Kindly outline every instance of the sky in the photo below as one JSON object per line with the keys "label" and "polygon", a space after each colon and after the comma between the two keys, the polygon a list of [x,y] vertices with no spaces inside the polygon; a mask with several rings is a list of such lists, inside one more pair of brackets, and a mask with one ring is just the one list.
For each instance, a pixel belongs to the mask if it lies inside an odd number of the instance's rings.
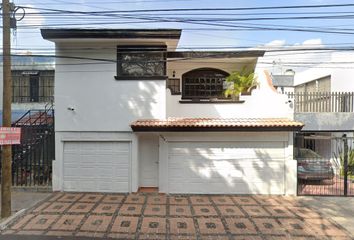
{"label": "sky", "polygon": [[[123,11],[147,9],[211,8],[237,8],[294,5],[353,4],[353,0],[295,0],[289,1],[271,0],[267,1],[255,0],[15,0],[14,3],[18,6],[26,6],[24,19],[18,22],[18,29],[12,33],[12,46],[14,52],[24,53],[28,52],[37,53],[50,53],[54,48],[54,44],[42,39],[40,32],[40,27],[53,27],[57,24],[66,24],[58,27],[77,28],[89,27],[100,28],[182,28],[183,32],[179,45],[180,49],[222,48],[253,47],[266,46],[270,48],[276,47],[323,46],[354,46],[354,30],[352,26],[354,15],[354,7],[297,9],[276,9],[264,10],[188,12],[199,14],[203,13],[206,15],[185,15],[187,12],[172,12],[148,13],[152,15],[134,13],[123,18],[95,16],[75,16],[68,14],[62,14],[54,16],[46,15],[47,10],[41,10],[37,8],[55,9],[75,11],[112,11],[116,10]],[[252,26],[264,28],[310,28],[314,30],[320,30],[324,28],[331,31],[348,31],[343,29],[349,29],[351,34],[314,32],[258,30],[238,30],[226,31],[221,29],[229,28],[230,24],[245,26]],[[264,19],[252,20],[248,18],[259,18],[299,16],[331,16],[337,14],[350,16],[345,19],[290,19],[268,20]],[[165,22],[177,18],[194,18],[204,18],[203,24],[197,23]],[[136,23],[143,21],[141,17],[158,17],[163,18],[164,22],[142,23]],[[214,22],[214,18],[228,18],[234,21]],[[319,55],[314,56],[310,55],[306,59],[327,58]],[[274,57],[280,61],[282,57]],[[20,9],[17,16],[21,15]],[[241,20],[248,17],[247,21]],[[236,23],[234,19],[239,19]],[[93,22],[102,24],[92,24]]]}

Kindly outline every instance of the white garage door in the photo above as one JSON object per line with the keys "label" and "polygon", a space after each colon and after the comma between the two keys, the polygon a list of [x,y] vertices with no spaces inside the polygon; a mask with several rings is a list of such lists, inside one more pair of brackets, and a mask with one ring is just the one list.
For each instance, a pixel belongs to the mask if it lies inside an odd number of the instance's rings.
{"label": "white garage door", "polygon": [[256,193],[265,194],[284,194],[284,161],[285,151],[283,142],[182,142],[169,142],[168,183],[168,191],[171,193],[187,193],[210,194],[232,193],[239,194],[252,194]]}
{"label": "white garage door", "polygon": [[129,192],[130,151],[130,142],[64,142],[64,156],[63,183],[64,191],[95,192]]}

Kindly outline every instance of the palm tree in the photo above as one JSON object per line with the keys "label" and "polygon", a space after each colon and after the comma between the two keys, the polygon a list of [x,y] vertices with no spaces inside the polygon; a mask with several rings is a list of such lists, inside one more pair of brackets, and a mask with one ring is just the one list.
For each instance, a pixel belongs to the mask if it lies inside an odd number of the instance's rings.
{"label": "palm tree", "polygon": [[225,97],[227,97],[231,96],[234,100],[238,100],[241,93],[248,92],[254,87],[257,86],[257,79],[254,72],[253,71],[249,71],[245,66],[241,71],[234,71],[225,79],[228,86],[226,90],[224,92]]}

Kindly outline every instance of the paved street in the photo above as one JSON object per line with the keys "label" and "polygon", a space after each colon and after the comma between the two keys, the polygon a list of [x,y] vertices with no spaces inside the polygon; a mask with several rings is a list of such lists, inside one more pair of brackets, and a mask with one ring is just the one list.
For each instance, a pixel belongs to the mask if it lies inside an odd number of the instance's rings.
{"label": "paved street", "polygon": [[151,194],[101,194],[55,193],[49,200],[42,203],[29,210],[27,214],[18,219],[2,232],[1,239],[15,239],[23,235],[28,236],[20,239],[55,239],[58,235],[70,240],[73,236],[82,238],[86,237],[103,238],[134,239],[268,239],[352,239],[348,232],[318,212],[303,205],[299,198],[293,197],[263,196],[204,196],[196,195],[170,196]]}

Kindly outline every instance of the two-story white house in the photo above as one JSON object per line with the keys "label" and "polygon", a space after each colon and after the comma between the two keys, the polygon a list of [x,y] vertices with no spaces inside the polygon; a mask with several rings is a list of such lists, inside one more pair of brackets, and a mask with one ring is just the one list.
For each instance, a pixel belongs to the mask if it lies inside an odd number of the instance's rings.
{"label": "two-story white house", "polygon": [[55,76],[56,157],[53,166],[53,191],[125,192],[136,192],[145,188],[153,188],[162,193],[237,194],[296,194],[296,177],[297,165],[293,157],[293,132],[301,129],[303,124],[293,120],[293,112],[285,96],[275,93],[262,72],[258,73],[258,87],[248,96],[243,96],[237,101],[223,97],[225,79],[231,72],[246,67],[255,71],[258,58],[263,56],[263,51],[198,52],[192,51],[176,51],[182,30],[170,29],[41,29],[43,38],[55,42],[57,58]]}

